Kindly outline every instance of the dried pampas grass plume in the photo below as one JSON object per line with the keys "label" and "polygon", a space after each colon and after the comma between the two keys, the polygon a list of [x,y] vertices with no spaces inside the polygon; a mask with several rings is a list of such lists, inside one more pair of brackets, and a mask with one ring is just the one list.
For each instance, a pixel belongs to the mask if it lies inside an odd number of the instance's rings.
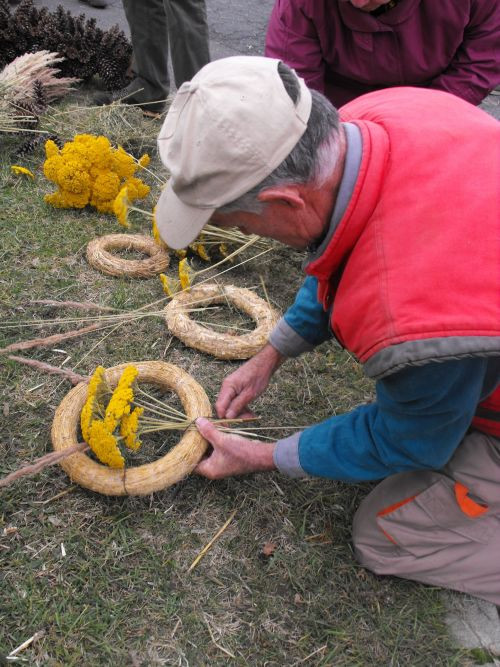
{"label": "dried pampas grass plume", "polygon": [[35,101],[35,82],[39,82],[43,87],[45,98],[48,103],[64,96],[79,79],[72,77],[58,78],[59,69],[53,66],[65,59],[56,53],[44,50],[19,56],[0,71],[0,89],[6,102],[14,104],[24,102]]}

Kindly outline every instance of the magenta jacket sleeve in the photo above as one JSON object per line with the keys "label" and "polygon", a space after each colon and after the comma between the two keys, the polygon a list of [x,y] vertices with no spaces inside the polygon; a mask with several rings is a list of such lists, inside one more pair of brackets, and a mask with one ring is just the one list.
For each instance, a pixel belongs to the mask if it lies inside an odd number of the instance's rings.
{"label": "magenta jacket sleeve", "polygon": [[293,3],[276,1],[271,14],[266,35],[265,56],[282,60],[291,67],[303,78],[309,87],[324,94],[325,90],[325,64],[323,59],[319,37],[314,22],[299,9],[292,7]]}
{"label": "magenta jacket sleeve", "polygon": [[438,76],[429,82],[429,87],[443,90],[454,94],[477,106],[488,93],[500,83],[500,0],[472,0],[471,5],[470,21],[464,31],[463,40],[448,67]]}

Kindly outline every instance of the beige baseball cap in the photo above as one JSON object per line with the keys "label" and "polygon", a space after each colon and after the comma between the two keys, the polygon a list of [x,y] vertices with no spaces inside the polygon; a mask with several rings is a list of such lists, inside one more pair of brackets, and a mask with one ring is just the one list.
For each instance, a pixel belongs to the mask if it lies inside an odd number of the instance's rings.
{"label": "beige baseball cap", "polygon": [[235,200],[260,182],[274,170],[292,150],[306,129],[311,107],[311,94],[304,81],[299,76],[300,96],[295,106],[285,89],[278,71],[279,60],[254,56],[236,56],[213,61],[201,69],[191,80],[180,87],[165,119],[158,138],[158,144],[161,160],[170,173],[170,178],[163,190],[156,208],[157,227],[162,238],[173,249],[184,248],[195,239],[216,209]]}

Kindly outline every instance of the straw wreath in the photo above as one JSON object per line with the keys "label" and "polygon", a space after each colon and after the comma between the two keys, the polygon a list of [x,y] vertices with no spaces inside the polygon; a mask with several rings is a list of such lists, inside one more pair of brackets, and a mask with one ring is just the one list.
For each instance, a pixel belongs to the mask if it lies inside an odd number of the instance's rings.
{"label": "straw wreath", "polygon": [[[87,257],[89,264],[103,273],[114,276],[125,276],[141,278],[149,278],[163,272],[169,266],[169,254],[156,243],[152,237],[138,234],[110,234],[92,240],[87,247]],[[133,250],[147,254],[150,256],[142,260],[128,260],[112,254],[111,250]]]}
{"label": "straw wreath", "polygon": [[[135,467],[126,467],[122,469],[108,467],[94,461],[84,453],[78,452],[60,461],[60,464],[73,481],[88,489],[107,495],[146,495],[165,488],[179,481],[191,472],[202,457],[207,447],[207,442],[195,428],[187,428],[178,443],[163,457],[151,463]],[[157,361],[142,361],[133,364],[138,371],[138,380],[145,383],[153,384],[163,390],[172,390],[177,393],[183,405],[188,420],[193,420],[199,416],[211,416],[210,402],[203,389],[188,373],[169,363]],[[53,422],[51,436],[54,450],[60,451],[78,444],[78,428],[80,421],[80,415],[87,398],[88,384],[84,381],[72,389],[57,408]],[[116,386],[122,373],[131,363],[111,367],[105,371],[106,381],[111,389]]]}
{"label": "straw wreath", "polygon": [[[223,286],[211,283],[202,283],[186,291],[178,292],[164,309],[167,328],[186,345],[207,353],[221,359],[245,359],[251,357],[265,345],[272,330],[278,319],[276,311],[264,300],[259,297],[251,290],[230,285]],[[250,316],[256,323],[256,327],[252,332],[237,336],[210,329],[192,320],[188,312],[196,306],[229,302]]]}

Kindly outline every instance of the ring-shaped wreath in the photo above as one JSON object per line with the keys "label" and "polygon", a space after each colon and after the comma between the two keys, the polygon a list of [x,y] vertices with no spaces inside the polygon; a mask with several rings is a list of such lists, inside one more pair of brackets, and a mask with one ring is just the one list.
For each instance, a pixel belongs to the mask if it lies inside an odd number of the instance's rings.
{"label": "ring-shaped wreath", "polygon": [[[148,464],[120,469],[110,468],[95,461],[84,453],[76,453],[60,461],[60,464],[72,480],[84,487],[103,494],[115,496],[130,495],[146,495],[165,488],[179,481],[190,473],[201,459],[207,448],[207,442],[195,428],[185,431],[179,442],[164,456]],[[197,416],[211,416],[211,406],[205,391],[188,373],[176,366],[165,362],[155,361],[132,362],[139,372],[137,380],[151,384],[165,390],[172,390],[178,394],[188,418],[194,420]],[[54,450],[59,451],[77,444],[81,411],[86,400],[88,385],[85,381],[72,389],[65,397],[57,408],[53,422],[51,436]],[[131,363],[125,363],[105,370],[106,380],[111,389],[115,387],[123,371]]]}
{"label": "ring-shaped wreath", "polygon": [[[87,246],[87,259],[90,265],[107,275],[143,278],[153,277],[164,271],[169,266],[169,254],[156,243],[152,237],[138,234],[110,234],[91,240]],[[134,250],[150,256],[140,260],[129,260],[112,253],[113,250]]]}
{"label": "ring-shaped wreath", "polygon": [[[186,345],[212,355],[220,359],[246,359],[252,356],[264,346],[278,318],[276,311],[270,307],[268,303],[250,290],[230,285],[223,286],[211,283],[204,283],[175,295],[164,310],[167,328]],[[236,335],[221,333],[203,326],[190,319],[189,308],[224,302],[228,302],[247,314],[256,322],[256,328],[248,334]]]}

